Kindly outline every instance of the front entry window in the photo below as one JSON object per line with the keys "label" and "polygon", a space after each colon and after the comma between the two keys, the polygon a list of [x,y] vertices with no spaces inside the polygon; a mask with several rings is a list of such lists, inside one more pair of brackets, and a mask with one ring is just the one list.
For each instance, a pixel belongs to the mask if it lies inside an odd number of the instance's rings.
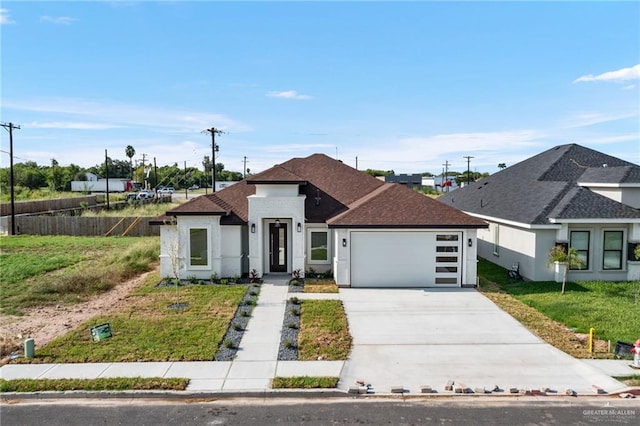
{"label": "front entry window", "polygon": [[604,234],[603,268],[606,270],[618,270],[622,269],[623,263],[622,261],[623,257],[623,231],[605,231]]}
{"label": "front entry window", "polygon": [[189,230],[190,234],[189,249],[190,249],[189,258],[189,266],[208,266],[208,247],[207,228],[192,228]]}

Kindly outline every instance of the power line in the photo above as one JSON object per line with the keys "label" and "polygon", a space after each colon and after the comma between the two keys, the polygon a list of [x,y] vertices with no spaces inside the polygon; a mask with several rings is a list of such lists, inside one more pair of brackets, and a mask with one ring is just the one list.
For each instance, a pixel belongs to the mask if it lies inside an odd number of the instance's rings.
{"label": "power line", "polygon": [[216,164],[215,163],[215,154],[219,149],[218,145],[216,145],[215,140],[215,136],[216,134],[220,135],[226,133],[222,130],[212,127],[204,130],[203,133],[210,133],[212,140],[212,146],[211,144],[212,150],[212,191],[214,194],[216,190],[215,185]]}
{"label": "power line", "polygon": [[473,156],[463,156],[467,161],[467,185],[470,184],[470,160],[474,158]]}

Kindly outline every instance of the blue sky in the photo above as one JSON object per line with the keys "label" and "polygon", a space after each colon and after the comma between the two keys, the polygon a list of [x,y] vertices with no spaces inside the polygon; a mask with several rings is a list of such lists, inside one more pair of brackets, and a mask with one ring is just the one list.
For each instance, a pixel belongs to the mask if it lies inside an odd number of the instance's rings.
{"label": "blue sky", "polygon": [[[1,66],[0,121],[20,124],[13,137],[16,161],[32,160],[44,165],[54,158],[61,164],[95,165],[103,160],[105,148],[111,157],[125,160],[124,147],[132,144],[140,161],[143,153],[161,165],[177,163],[201,167],[202,157],[211,153],[210,137],[200,131],[213,126],[228,132],[216,139],[220,147],[217,158],[228,169],[241,171],[243,156],[254,173],[290,158],[321,152],[358,167],[406,172],[441,172],[445,160],[457,171],[466,170],[465,156],[472,156],[471,169],[495,173],[498,162],[510,165],[556,145],[574,142],[640,164],[640,4],[636,2],[464,2],[323,2],[47,2],[3,1],[0,6]],[[8,166],[8,133],[2,131],[0,161]]]}

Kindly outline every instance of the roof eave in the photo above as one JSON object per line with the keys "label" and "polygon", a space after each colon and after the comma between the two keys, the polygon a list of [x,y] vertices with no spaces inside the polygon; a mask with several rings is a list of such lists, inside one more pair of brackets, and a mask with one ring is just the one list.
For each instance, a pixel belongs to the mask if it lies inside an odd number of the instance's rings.
{"label": "roof eave", "polygon": [[335,229],[473,229],[488,228],[489,224],[478,224],[474,225],[466,224],[459,224],[455,225],[451,224],[424,224],[420,225],[404,224],[391,225],[361,224],[359,225],[355,224],[328,224],[328,228]]}

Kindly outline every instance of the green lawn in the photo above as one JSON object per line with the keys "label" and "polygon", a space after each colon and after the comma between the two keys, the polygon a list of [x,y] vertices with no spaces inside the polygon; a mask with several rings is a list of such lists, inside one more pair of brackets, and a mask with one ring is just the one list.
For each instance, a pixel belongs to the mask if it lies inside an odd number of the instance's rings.
{"label": "green lawn", "polygon": [[[155,361],[191,361],[212,360],[238,305],[246,291],[246,285],[229,286],[193,285],[193,286],[157,288],[153,285],[159,281],[158,274],[152,274],[143,287],[129,295],[127,303],[128,308],[112,315],[95,317],[63,336],[36,351],[36,357],[33,362],[47,363]],[[103,323],[110,323],[113,337],[97,342],[92,341],[90,329]],[[178,302],[188,304],[185,309],[175,309],[170,306]]]}
{"label": "green lawn", "polygon": [[352,339],[349,331],[345,312],[341,300],[302,300],[300,314],[300,331],[298,337],[298,360],[317,360],[319,356],[324,360],[346,360],[351,348]]}
{"label": "green lawn", "polygon": [[501,290],[552,319],[574,329],[580,333],[588,333],[591,327],[595,328],[597,338],[611,341],[613,345],[617,341],[633,342],[640,337],[640,298],[636,304],[636,292],[640,290],[640,282],[613,282],[589,281],[567,282],[564,296],[560,292],[562,283],[550,282],[523,282],[509,283],[506,278],[506,270],[481,258],[478,271],[480,276],[497,284]]}
{"label": "green lawn", "polygon": [[86,391],[127,390],[185,390],[190,380],[182,378],[137,378],[107,378],[85,379],[22,379],[8,380],[0,379],[0,392],[33,392],[56,391],[60,392],[65,391],[82,390]]}
{"label": "green lawn", "polygon": [[151,270],[158,259],[159,249],[159,237],[136,238],[132,237],[108,237],[40,236],[19,235],[0,237],[0,284],[1,288],[0,311],[4,314],[20,314],[23,308],[45,304],[78,302],[89,296],[108,290],[117,284],[138,274]]}

